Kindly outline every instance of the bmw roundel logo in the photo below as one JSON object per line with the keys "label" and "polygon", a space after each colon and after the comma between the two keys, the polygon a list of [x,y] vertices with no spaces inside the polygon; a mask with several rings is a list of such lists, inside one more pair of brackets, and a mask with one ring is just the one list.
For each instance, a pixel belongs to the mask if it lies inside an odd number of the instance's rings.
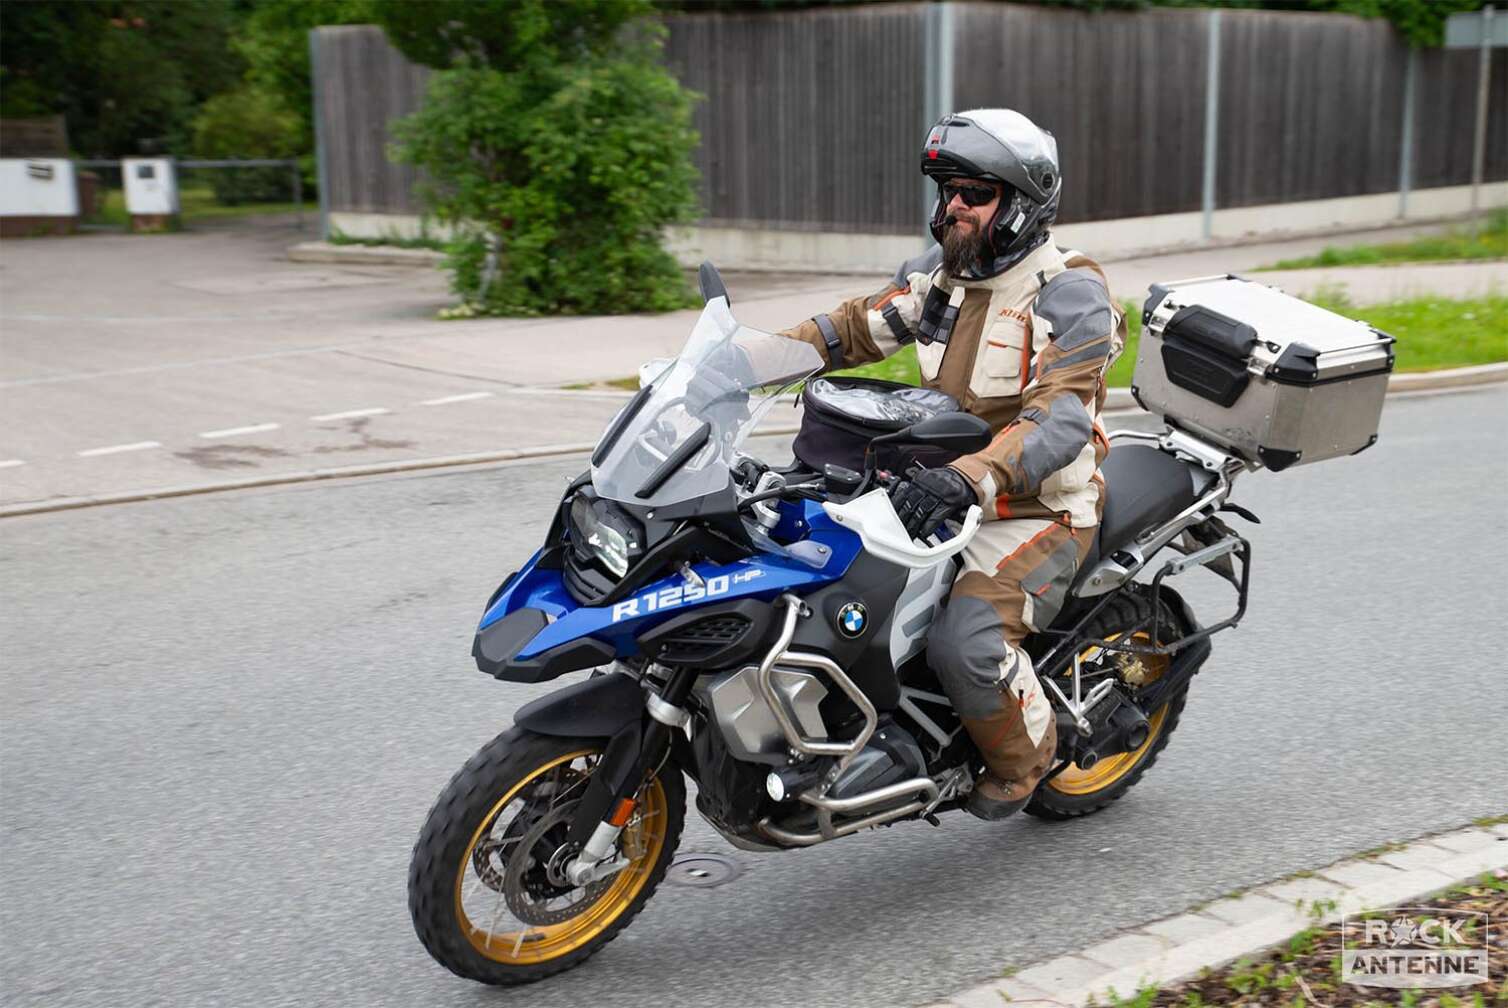
{"label": "bmw roundel logo", "polygon": [[837,614],[837,622],[839,630],[845,637],[855,638],[861,635],[867,627],[867,614],[865,606],[858,602],[850,602],[842,607]]}

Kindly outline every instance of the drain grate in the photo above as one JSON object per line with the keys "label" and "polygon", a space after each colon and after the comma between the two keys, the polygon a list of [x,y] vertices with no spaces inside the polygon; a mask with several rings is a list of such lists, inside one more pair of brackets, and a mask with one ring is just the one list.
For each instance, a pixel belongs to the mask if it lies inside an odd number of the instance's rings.
{"label": "drain grate", "polygon": [[743,867],[734,859],[723,854],[686,852],[676,856],[667,871],[665,881],[671,884],[697,888],[713,888],[735,880],[743,873]]}

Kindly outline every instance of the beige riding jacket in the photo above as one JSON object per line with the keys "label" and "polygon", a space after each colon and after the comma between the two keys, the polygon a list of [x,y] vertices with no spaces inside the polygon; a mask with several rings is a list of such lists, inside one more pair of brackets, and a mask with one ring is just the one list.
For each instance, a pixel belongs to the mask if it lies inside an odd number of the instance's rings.
{"label": "beige riding jacket", "polygon": [[[1102,482],[1096,472],[1110,448],[1098,421],[1105,399],[1104,373],[1125,344],[1125,322],[1109,296],[1102,269],[1086,256],[1060,250],[1049,240],[1009,270],[990,279],[954,279],[942,271],[940,247],[902,265],[889,285],[875,294],[846,301],[834,310],[783,333],[814,344],[834,370],[880,360],[915,342],[922,384],[954,395],[965,410],[985,419],[996,434],[988,448],[951,463],[973,484],[988,518],[1062,518],[1078,529],[1097,525]],[[923,307],[935,286],[957,315],[945,342],[916,342]]]}

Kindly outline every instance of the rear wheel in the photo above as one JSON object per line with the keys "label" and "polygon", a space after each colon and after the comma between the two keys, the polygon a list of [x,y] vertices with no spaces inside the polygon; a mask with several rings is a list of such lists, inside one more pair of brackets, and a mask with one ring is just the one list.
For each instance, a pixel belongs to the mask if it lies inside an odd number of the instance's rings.
{"label": "rear wheel", "polygon": [[533,982],[578,965],[614,938],[646,904],[666,872],[683,827],[685,791],[680,771],[668,762],[639,789],[634,813],[620,835],[617,852],[631,862],[617,873],[585,886],[572,886],[563,873],[574,851],[565,845],[574,813],[601,758],[605,740],[550,738],[515,727],[490,742],[458,772],[437,800],[415,846],[409,874],[409,907],[419,938],[436,961],[461,976],[493,985]]}
{"label": "rear wheel", "polygon": [[[1023,811],[1044,820],[1063,820],[1088,815],[1116,801],[1130,789],[1154,763],[1177,727],[1187,696],[1186,686],[1155,710],[1146,712],[1149,728],[1146,740],[1133,751],[1105,756],[1086,769],[1073,763],[1039,787]],[[1085,692],[1108,675],[1114,677],[1130,696],[1154,684],[1169,670],[1170,657],[1141,655],[1088,648],[1080,653],[1082,688]],[[1151,613],[1150,599],[1140,592],[1128,593],[1109,602],[1085,633],[1086,637],[1113,641],[1129,634],[1131,640],[1150,643],[1148,631],[1134,629],[1148,623]],[[1166,602],[1160,602],[1160,643],[1167,644],[1183,635],[1182,623]],[[1071,669],[1058,682],[1066,695],[1071,695]]]}

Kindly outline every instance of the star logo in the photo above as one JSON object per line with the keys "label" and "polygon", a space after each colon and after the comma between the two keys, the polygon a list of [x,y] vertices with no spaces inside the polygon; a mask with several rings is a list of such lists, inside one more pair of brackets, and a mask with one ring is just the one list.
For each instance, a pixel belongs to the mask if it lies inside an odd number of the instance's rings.
{"label": "star logo", "polygon": [[1389,930],[1389,940],[1392,947],[1400,947],[1412,944],[1418,933],[1417,925],[1413,921],[1403,918],[1392,921]]}

